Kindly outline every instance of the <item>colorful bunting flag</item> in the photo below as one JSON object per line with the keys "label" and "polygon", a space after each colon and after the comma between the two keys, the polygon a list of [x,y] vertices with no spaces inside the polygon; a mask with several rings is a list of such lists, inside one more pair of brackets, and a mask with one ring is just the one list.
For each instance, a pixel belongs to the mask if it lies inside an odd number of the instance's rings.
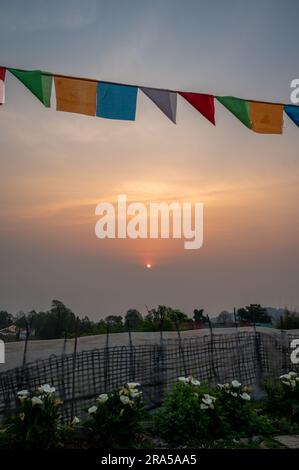
{"label": "colorful bunting flag", "polygon": [[255,102],[251,101],[249,105],[250,107],[250,116],[251,126],[252,130],[258,133],[277,134],[281,134],[283,126],[283,110],[284,106],[279,104],[266,103],[262,102]]}
{"label": "colorful bunting flag", "polygon": [[243,124],[249,128],[251,128],[250,118],[249,113],[249,104],[246,100],[238,98],[231,96],[216,96],[216,99],[224,106],[236,116]]}
{"label": "colorful bunting flag", "polygon": [[150,98],[167,117],[174,123],[176,123],[177,99],[177,93],[169,91],[154,89],[150,88],[140,87],[144,94]]}
{"label": "colorful bunting flag", "polygon": [[[138,89],[142,90],[145,95],[174,123],[176,123],[177,101],[177,95],[179,94],[215,126],[215,96],[207,94],[169,90],[105,82],[100,82],[96,80],[60,75],[56,75],[38,70],[27,71],[22,69],[10,68],[0,65],[0,106],[5,100],[5,79],[6,69],[10,72],[20,81],[47,107],[51,107],[51,97],[53,77],[54,76],[56,95],[56,110],[64,111],[112,119],[125,120],[135,120]],[[258,133],[273,134],[281,134],[283,126],[283,110],[299,128],[299,106],[247,100],[231,96],[216,96],[217,100],[239,119],[246,127]]]}
{"label": "colorful bunting flag", "polygon": [[299,127],[299,106],[293,105],[285,105],[284,108],[284,110],[291,120]]}
{"label": "colorful bunting flag", "polygon": [[136,110],[137,94],[138,89],[134,86],[122,85],[99,82],[97,85],[97,97],[96,116],[104,118],[122,120],[128,120],[135,121]]}
{"label": "colorful bunting flag", "polygon": [[86,115],[95,116],[96,112],[96,104],[97,82],[95,81],[69,78],[54,76],[56,96],[56,108],[58,111],[62,111],[82,114]]}
{"label": "colorful bunting flag", "polygon": [[215,113],[214,96],[205,94],[194,93],[190,92],[180,92],[179,94],[183,97],[196,109],[213,124],[215,125]]}
{"label": "colorful bunting flag", "polygon": [[43,104],[47,107],[51,107],[51,101],[52,85],[53,79],[52,75],[43,74],[42,72],[41,78],[42,84]]}
{"label": "colorful bunting flag", "polygon": [[0,67],[0,105],[4,104],[5,100],[5,82],[6,68],[2,67]]}
{"label": "colorful bunting flag", "polygon": [[9,68],[8,70],[26,86],[46,107],[50,107],[51,94],[52,86],[52,74],[45,74],[39,70],[29,71],[23,71],[16,69]]}

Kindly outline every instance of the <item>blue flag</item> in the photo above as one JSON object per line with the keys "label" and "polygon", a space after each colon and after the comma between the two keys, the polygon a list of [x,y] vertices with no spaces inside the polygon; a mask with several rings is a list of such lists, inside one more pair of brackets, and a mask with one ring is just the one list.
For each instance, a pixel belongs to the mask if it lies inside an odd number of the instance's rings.
{"label": "blue flag", "polygon": [[135,120],[137,95],[137,87],[133,86],[121,85],[98,82],[97,87],[97,97],[96,116],[105,118],[123,120]]}
{"label": "blue flag", "polygon": [[284,110],[286,113],[295,124],[299,127],[299,106],[293,105],[285,105],[284,108]]}

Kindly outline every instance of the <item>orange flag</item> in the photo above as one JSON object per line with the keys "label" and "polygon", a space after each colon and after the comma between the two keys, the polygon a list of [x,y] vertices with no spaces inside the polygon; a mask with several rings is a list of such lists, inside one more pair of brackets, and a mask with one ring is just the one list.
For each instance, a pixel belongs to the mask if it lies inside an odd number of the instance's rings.
{"label": "orange flag", "polygon": [[283,126],[283,112],[284,106],[279,104],[275,104],[258,102],[249,102],[250,106],[250,116],[251,126],[252,130],[258,133],[273,134],[281,134]]}
{"label": "orange flag", "polygon": [[95,116],[96,114],[96,99],[97,81],[90,81],[56,76],[54,77],[56,96],[56,109],[59,111],[63,111]]}

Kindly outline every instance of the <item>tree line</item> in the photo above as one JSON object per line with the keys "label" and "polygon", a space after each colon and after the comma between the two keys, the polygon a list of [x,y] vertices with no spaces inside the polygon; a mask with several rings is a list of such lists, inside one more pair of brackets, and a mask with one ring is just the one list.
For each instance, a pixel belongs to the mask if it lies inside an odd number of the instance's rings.
{"label": "tree line", "polygon": [[[0,311],[0,331],[15,324],[17,340],[20,332],[25,330],[30,336],[39,339],[54,339],[78,336],[103,334],[108,332],[115,333],[129,331],[171,331],[207,327],[217,323],[224,326],[233,326],[236,321],[240,326],[255,323],[271,323],[271,317],[267,314],[267,309],[258,304],[253,304],[237,310],[235,316],[228,312],[221,312],[217,317],[210,320],[209,316],[204,314],[204,309],[194,309],[192,318],[180,310],[161,305],[156,308],[148,309],[145,317],[137,309],[129,309],[124,316],[118,315],[109,315],[98,321],[91,321],[87,315],[80,319],[63,302],[53,299],[50,310],[43,312],[37,312],[33,310],[26,314],[21,312],[16,315],[11,314],[6,311]],[[292,328],[299,328],[299,318],[298,313],[286,310],[284,316],[280,320],[281,325],[275,325],[285,329]]]}

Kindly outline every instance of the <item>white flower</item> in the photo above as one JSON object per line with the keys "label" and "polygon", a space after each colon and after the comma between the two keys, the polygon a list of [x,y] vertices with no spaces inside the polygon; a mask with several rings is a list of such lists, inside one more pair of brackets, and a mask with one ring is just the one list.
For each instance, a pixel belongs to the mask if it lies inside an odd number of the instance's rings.
{"label": "white flower", "polygon": [[105,403],[108,399],[109,398],[108,394],[104,393],[105,394],[100,394],[98,398],[97,397],[97,401],[101,403]]}
{"label": "white flower", "polygon": [[205,409],[209,409],[209,405],[208,407],[207,405],[202,403],[201,405],[200,403],[200,409],[204,410]]}
{"label": "white flower", "polygon": [[189,377],[179,377],[178,380],[184,383],[189,383],[195,386],[199,386],[200,385],[200,381],[197,380],[191,376],[187,376]]}
{"label": "white flower", "polygon": [[19,399],[22,403],[24,401],[28,398],[29,394],[29,391],[27,390],[22,390],[18,392],[17,391],[17,395]]}
{"label": "white flower", "polygon": [[292,371],[290,373],[289,371],[289,376],[293,377],[297,377],[297,373]]}
{"label": "white flower", "polygon": [[218,384],[218,385],[220,388],[225,390],[226,391],[230,389],[231,385],[228,383],[224,383],[226,384]]}
{"label": "white flower", "polygon": [[249,400],[251,399],[250,395],[244,392],[245,393],[243,393],[239,396],[244,400],[250,401]]}
{"label": "white flower", "polygon": [[88,410],[88,412],[90,415],[96,413],[97,409],[97,406],[93,405],[95,406],[91,406]]}
{"label": "white flower", "polygon": [[120,397],[120,401],[125,405],[129,403],[130,401],[129,397],[125,396],[126,395],[121,395]]}
{"label": "white flower", "polygon": [[18,397],[21,402],[26,401],[29,395],[29,394],[28,390],[20,390],[17,394]]}
{"label": "white flower", "polygon": [[231,394],[233,397],[237,397],[238,396],[237,393],[233,392],[231,392]]}
{"label": "white flower", "polygon": [[130,382],[127,384],[130,389],[138,387],[140,387],[140,383],[134,382]]}
{"label": "white flower", "polygon": [[38,389],[38,391],[42,393],[49,394],[55,393],[56,390],[55,387],[51,387],[49,384],[45,384],[41,386]]}
{"label": "white flower", "polygon": [[207,399],[209,399],[213,401],[216,401],[216,397],[212,396],[208,394],[204,394],[204,398]]}
{"label": "white flower", "polygon": [[291,378],[289,374],[284,374],[280,376],[281,381],[283,379],[288,379],[289,380]]}
{"label": "white flower", "polygon": [[76,425],[80,423],[80,419],[79,418],[75,416],[72,421],[72,425]]}
{"label": "white flower", "polygon": [[132,398],[138,398],[136,397],[141,396],[142,392],[141,391],[133,390],[135,389],[131,390],[130,394]]}
{"label": "white flower", "polygon": [[29,391],[27,390],[22,390],[16,393],[18,394],[16,395],[21,396],[27,396],[29,395]]}
{"label": "white flower", "polygon": [[291,387],[294,388],[296,387],[296,381],[295,380],[291,380],[290,383]]}
{"label": "white flower", "polygon": [[23,401],[27,400],[28,397],[24,395],[22,395],[18,397],[20,401],[21,402],[25,402]]}
{"label": "white flower", "polygon": [[38,405],[43,405],[43,402],[41,398],[39,397],[33,397],[31,400],[33,406]]}
{"label": "white flower", "polygon": [[241,386],[241,383],[236,380],[233,380],[231,383],[234,388],[237,388]]}
{"label": "white flower", "polygon": [[211,398],[204,398],[203,397],[202,402],[207,405],[211,405],[212,403],[212,402]]}
{"label": "white flower", "polygon": [[191,381],[192,385],[196,386],[200,386],[200,384],[201,382],[193,378],[191,378]]}
{"label": "white flower", "polygon": [[286,380],[282,380],[282,383],[288,386],[291,386],[291,383],[290,382]]}

